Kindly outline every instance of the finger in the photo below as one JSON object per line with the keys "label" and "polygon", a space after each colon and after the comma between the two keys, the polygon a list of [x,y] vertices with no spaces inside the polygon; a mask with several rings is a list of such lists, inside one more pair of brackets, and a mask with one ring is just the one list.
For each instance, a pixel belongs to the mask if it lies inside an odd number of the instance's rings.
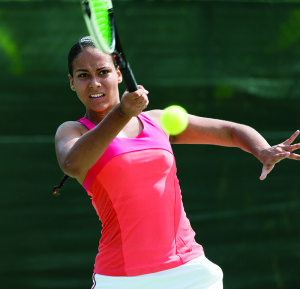
{"label": "finger", "polygon": [[300,160],[300,155],[298,154],[291,153],[288,158],[291,159],[296,160]]}
{"label": "finger", "polygon": [[267,172],[266,171],[262,171],[262,173],[259,179],[262,180],[264,180],[266,178],[267,174]]}
{"label": "finger", "polygon": [[136,98],[140,100],[141,101],[149,99],[148,98],[147,94],[143,92],[136,97]]}
{"label": "finger", "polygon": [[280,161],[284,159],[289,157],[291,153],[292,152],[285,151],[283,152],[275,152],[269,157],[268,161],[264,162],[265,164],[267,163],[268,165],[273,164],[275,164]]}
{"label": "finger", "polygon": [[287,144],[290,145],[296,138],[299,134],[300,132],[298,129],[290,138],[283,142],[283,144]]}
{"label": "finger", "polygon": [[267,176],[272,170],[274,167],[274,165],[264,165],[262,171],[260,178],[260,180],[264,180]]}
{"label": "finger", "polygon": [[141,89],[139,89],[133,92],[128,93],[129,99],[135,100],[139,100],[143,98],[143,95],[145,95],[144,91]]}
{"label": "finger", "polygon": [[147,106],[149,102],[148,98],[146,94],[144,94],[140,96],[137,100],[137,105],[143,106],[145,107]]}
{"label": "finger", "polygon": [[277,163],[284,159],[289,157],[292,154],[289,152],[285,152],[283,153],[278,153],[273,159],[272,164],[266,165],[263,166],[262,173],[260,177],[260,180],[264,180],[274,167],[276,163]]}
{"label": "finger", "polygon": [[144,92],[142,93],[149,94],[149,90],[148,92],[142,85],[138,85],[139,89],[140,89]]}
{"label": "finger", "polygon": [[289,157],[291,154],[290,152],[284,152],[282,153],[278,153],[274,159],[274,163],[276,163],[284,159]]}
{"label": "finger", "polygon": [[291,145],[287,148],[284,148],[289,151],[293,151],[299,149],[300,147],[300,143],[298,144]]}

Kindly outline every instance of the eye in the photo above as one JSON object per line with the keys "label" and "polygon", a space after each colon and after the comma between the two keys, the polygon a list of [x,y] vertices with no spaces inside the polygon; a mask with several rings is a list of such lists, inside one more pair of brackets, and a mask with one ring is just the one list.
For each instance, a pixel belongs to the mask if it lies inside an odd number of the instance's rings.
{"label": "eye", "polygon": [[83,78],[88,77],[88,74],[86,73],[82,73],[78,75],[79,78]]}
{"label": "eye", "polygon": [[109,71],[107,70],[102,70],[98,73],[101,75],[105,75],[109,73]]}

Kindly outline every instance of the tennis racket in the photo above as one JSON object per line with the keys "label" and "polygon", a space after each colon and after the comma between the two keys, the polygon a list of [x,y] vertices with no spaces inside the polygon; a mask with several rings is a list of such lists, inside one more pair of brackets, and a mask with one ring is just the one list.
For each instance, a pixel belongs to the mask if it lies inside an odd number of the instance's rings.
{"label": "tennis racket", "polygon": [[138,88],[133,74],[130,67],[129,63],[126,59],[124,52],[121,46],[120,40],[117,31],[113,15],[113,6],[111,0],[82,0],[82,7],[84,19],[87,26],[88,30],[94,41],[97,48],[107,54],[116,53],[120,58],[120,62],[119,66],[128,91],[131,92],[136,91]]}

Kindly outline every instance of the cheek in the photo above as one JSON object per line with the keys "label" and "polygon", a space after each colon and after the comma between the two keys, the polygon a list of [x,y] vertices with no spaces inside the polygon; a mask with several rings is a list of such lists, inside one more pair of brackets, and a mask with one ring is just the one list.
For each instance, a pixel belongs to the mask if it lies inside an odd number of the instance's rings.
{"label": "cheek", "polygon": [[102,80],[103,85],[107,86],[108,87],[109,85],[110,89],[113,89],[118,88],[119,80],[118,82],[118,77],[116,74],[112,75],[107,78]]}
{"label": "cheek", "polygon": [[81,90],[85,89],[88,84],[88,81],[87,80],[79,79],[81,80],[77,79],[74,79],[74,85],[76,88],[76,90]]}

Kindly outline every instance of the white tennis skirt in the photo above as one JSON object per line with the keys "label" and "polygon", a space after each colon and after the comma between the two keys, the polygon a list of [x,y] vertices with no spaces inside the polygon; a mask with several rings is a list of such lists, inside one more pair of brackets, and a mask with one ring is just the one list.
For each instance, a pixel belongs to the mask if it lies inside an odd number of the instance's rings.
{"label": "white tennis skirt", "polygon": [[211,262],[203,255],[185,264],[175,268],[154,273],[131,277],[125,276],[118,277],[95,274],[93,276],[94,285],[91,289],[155,289],[223,289],[223,273],[220,267]]}

